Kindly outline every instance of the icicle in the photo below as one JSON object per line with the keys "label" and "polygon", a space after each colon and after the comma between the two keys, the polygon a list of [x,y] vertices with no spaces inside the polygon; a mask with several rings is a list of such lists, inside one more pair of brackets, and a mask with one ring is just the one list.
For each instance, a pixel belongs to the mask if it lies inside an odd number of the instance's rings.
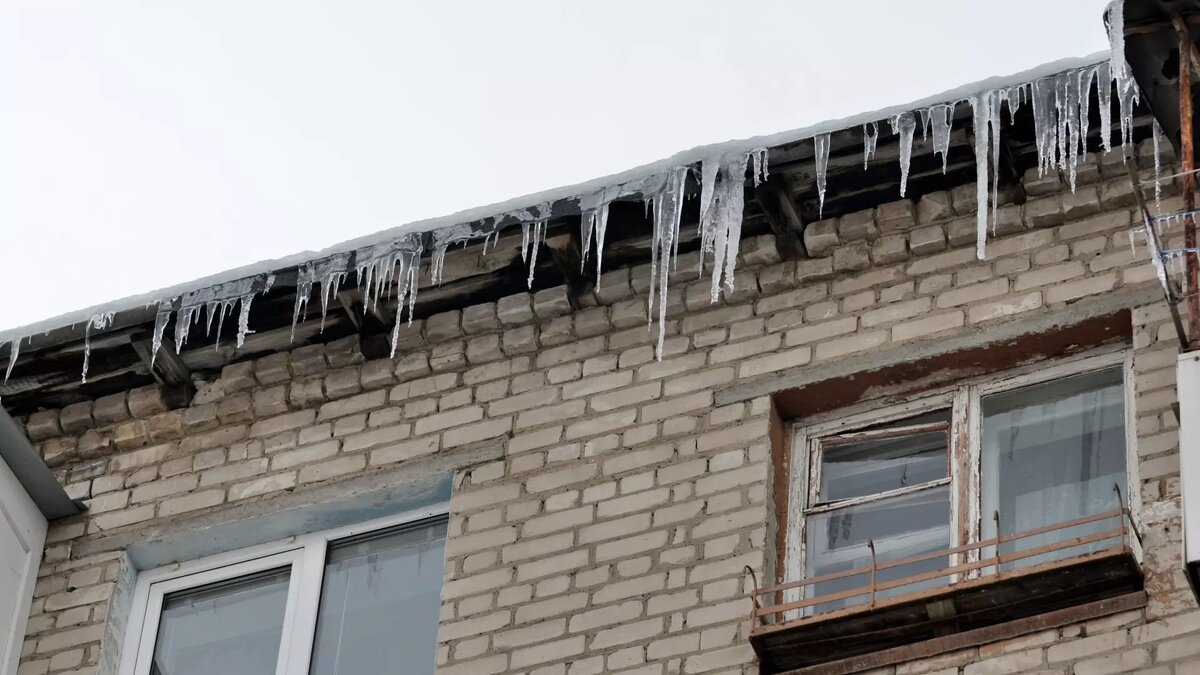
{"label": "icicle", "polygon": [[584,272],[589,252],[597,215],[594,211],[581,213],[580,230],[581,249],[580,264],[580,274]]}
{"label": "icicle", "polygon": [[909,111],[895,116],[890,120],[893,133],[900,136],[900,159],[901,173],[900,196],[904,198],[906,191],[906,185],[909,172],[913,140],[916,124],[913,114]]}
{"label": "icicle", "polygon": [[823,214],[823,206],[826,190],[826,183],[827,171],[830,149],[830,134],[822,134],[814,137],[814,152],[816,176],[819,199],[819,216]]}
{"label": "icicle", "polygon": [[1111,136],[1112,128],[1111,114],[1112,110],[1111,100],[1112,90],[1112,84],[1109,64],[1105,63],[1096,67],[1096,85],[1100,118],[1100,139],[1103,150],[1106,154],[1112,150],[1112,140]]}
{"label": "icicle", "polygon": [[684,189],[688,167],[677,167],[671,171],[661,191],[651,199],[654,208],[650,290],[648,304],[648,322],[653,314],[656,297],[658,302],[658,337],[655,356],[661,361],[663,350],[671,258],[675,254],[684,197]]}
{"label": "icicle", "polygon": [[1057,164],[1056,150],[1057,146],[1057,105],[1054,81],[1048,77],[1033,82],[1032,101],[1034,117],[1035,135],[1038,157],[1039,176],[1045,175],[1047,171],[1053,170]]}
{"label": "icicle", "polygon": [[10,378],[19,356],[21,337],[17,337],[9,344],[10,348],[9,359],[6,369],[4,380],[6,384]]}
{"label": "icicle", "polygon": [[85,325],[84,354],[81,378],[81,383],[86,383],[90,360],[90,333],[93,328],[97,330],[106,330],[111,324],[116,312],[107,312],[91,316]]}
{"label": "icicle", "polygon": [[239,349],[243,347],[247,335],[253,332],[249,328],[249,314],[254,295],[248,294],[239,299],[240,309],[236,342],[236,347]]}
{"label": "icicle", "polygon": [[1090,118],[1090,94],[1098,69],[1094,67],[1080,72],[1077,89],[1078,111],[1078,129],[1077,134],[1079,142],[1078,147],[1078,153],[1085,156],[1088,150],[1087,141]]}
{"label": "icicle", "polygon": [[529,261],[528,287],[532,289],[536,268],[538,251],[545,238],[545,233],[547,221],[543,220],[534,222],[532,240],[529,245],[528,263]]}
{"label": "icicle", "polygon": [[1132,142],[1133,122],[1133,116],[1139,100],[1139,94],[1137,86],[1133,78],[1127,77],[1123,82],[1118,80],[1118,100],[1121,119],[1121,135],[1122,145],[1125,146]]}
{"label": "icicle", "polygon": [[1015,125],[1015,115],[1020,107],[1025,85],[1017,85],[1005,90],[1004,95],[1010,115],[1010,123]]}
{"label": "icicle", "polygon": [[768,148],[759,148],[749,152],[753,162],[753,176],[754,186],[757,187],[767,180],[768,174]]}
{"label": "icicle", "polygon": [[1161,173],[1160,138],[1161,130],[1156,118],[1152,122],[1152,142],[1154,173],[1155,202],[1157,208],[1161,208],[1161,198],[1162,194]]}
{"label": "icicle", "polygon": [[1123,0],[1113,0],[1108,6],[1105,13],[1107,24],[1110,49],[1109,67],[1111,71],[1111,76],[1117,83],[1119,90],[1125,88],[1121,85],[1129,78],[1125,56],[1125,40],[1124,31]]}
{"label": "icicle", "polygon": [[166,327],[169,322],[172,313],[171,306],[174,300],[167,300],[158,302],[158,308],[156,314],[152,337],[151,352],[151,367],[152,369],[156,359],[157,353],[161,348]]}
{"label": "icicle", "polygon": [[864,154],[863,167],[865,171],[868,167],[869,160],[873,158],[876,150],[878,135],[878,128],[875,122],[863,125],[864,145]]}
{"label": "icicle", "polygon": [[[729,162],[723,167],[723,186],[718,228],[724,232],[724,285],[728,291],[734,290],[734,277],[737,255],[739,249],[744,205],[744,184],[747,159],[744,155]],[[718,272],[714,268],[714,275]]]}
{"label": "icicle", "polygon": [[599,208],[594,229],[596,246],[596,288],[599,289],[602,270],[602,257],[605,244],[605,239],[609,209],[609,203],[605,202]]}
{"label": "icicle", "polygon": [[[720,159],[719,180],[714,179],[713,198],[706,217],[702,217],[701,228],[702,250],[713,254],[711,302],[716,302],[719,298],[722,285],[733,290],[737,253],[740,241],[742,215],[744,207],[744,184],[748,158],[747,153]],[[704,169],[707,173],[709,164],[718,162],[714,159],[704,159]]]}
{"label": "icicle", "polygon": [[[436,230],[432,236],[433,253],[431,257],[430,274],[431,283],[438,286],[442,283],[444,263],[447,250],[451,246],[457,244],[466,244],[471,240],[478,237],[479,230],[472,224],[458,224]],[[400,257],[396,257],[396,264],[401,266],[400,274],[404,273]],[[486,235],[484,236],[486,248]]]}
{"label": "icicle", "polygon": [[521,223],[522,233],[522,238],[521,253],[523,262],[528,262],[528,251],[529,245],[530,225],[528,222]]}
{"label": "icicle", "polygon": [[610,203],[619,195],[620,187],[608,187],[580,198],[582,250],[581,261],[581,273],[583,270],[594,238],[595,241],[596,271],[596,287],[599,288],[602,269],[602,260],[609,208]]}
{"label": "icicle", "polygon": [[922,142],[927,142],[930,129],[932,122],[932,108],[918,110],[919,127],[922,133]]}
{"label": "icicle", "polygon": [[709,157],[702,160],[701,164],[700,179],[701,188],[699,228],[701,239],[701,269],[704,255],[715,252],[717,215],[718,205],[716,201],[716,184],[721,165],[720,158],[714,157]]}
{"label": "icicle", "polygon": [[926,114],[930,121],[934,152],[941,155],[943,166],[943,174],[947,172],[948,152],[950,144],[953,120],[953,112],[954,106],[950,104],[931,106]]}
{"label": "icicle", "polygon": [[[972,110],[975,141],[974,149],[976,161],[977,233],[977,259],[985,259],[988,216],[988,151],[991,144],[993,163],[998,152],[999,118],[996,90],[989,90],[968,98]],[[995,198],[993,198],[993,210],[995,205]]]}

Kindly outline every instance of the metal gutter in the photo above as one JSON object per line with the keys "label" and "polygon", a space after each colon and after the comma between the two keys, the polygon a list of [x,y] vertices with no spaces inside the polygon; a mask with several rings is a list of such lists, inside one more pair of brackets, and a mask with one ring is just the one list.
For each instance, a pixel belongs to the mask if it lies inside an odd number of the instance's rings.
{"label": "metal gutter", "polygon": [[0,460],[6,464],[41,512],[50,521],[79,514],[84,510],[83,506],[71,499],[36,451],[21,429],[4,409],[0,407]]}

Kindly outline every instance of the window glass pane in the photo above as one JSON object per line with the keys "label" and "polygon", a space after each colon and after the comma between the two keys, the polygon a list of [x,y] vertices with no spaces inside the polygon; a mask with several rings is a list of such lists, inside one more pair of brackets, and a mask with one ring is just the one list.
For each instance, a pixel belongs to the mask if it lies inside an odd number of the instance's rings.
{"label": "window glass pane", "polygon": [[445,551],[446,521],[442,520],[335,543],[330,548],[323,583],[311,671],[315,675],[357,675],[365,673],[433,673],[435,664],[437,632]]}
{"label": "window glass pane", "polygon": [[[858,568],[869,568],[872,562],[868,542],[873,539],[878,563],[950,548],[949,511],[949,488],[944,486],[809,516],[807,523],[807,577],[811,578]],[[877,572],[877,582],[884,582],[947,567],[948,557],[941,556]],[[818,597],[870,585],[869,572],[817,584],[811,588],[807,597]],[[945,584],[943,577],[878,593],[878,599]],[[815,611],[823,612],[868,601],[870,596],[865,594],[820,604]]]}
{"label": "window glass pane", "polygon": [[[948,476],[947,450],[949,437],[946,431],[935,431],[897,437],[847,442],[842,442],[849,434],[822,440],[822,458],[820,500],[826,502],[879,493],[938,480]],[[943,411],[935,414],[893,422],[875,429],[885,429],[912,426],[949,421],[949,411]]]}
{"label": "window glass pane", "polygon": [[[1000,532],[1007,535],[1114,509],[1117,505],[1114,483],[1125,489],[1126,445],[1123,369],[1114,368],[993,395],[983,399],[982,456],[984,538],[996,536],[993,514],[999,512]],[[1112,519],[1030,537],[1003,545],[1000,553],[1024,550],[1118,527],[1119,521]],[[1024,566],[1107,548],[1117,542],[1112,540],[1018,561],[1014,565]]]}
{"label": "window glass pane", "polygon": [[151,675],[210,675],[214,673],[237,673],[241,675],[273,675],[276,671],[290,576],[290,567],[165,595],[155,645]]}

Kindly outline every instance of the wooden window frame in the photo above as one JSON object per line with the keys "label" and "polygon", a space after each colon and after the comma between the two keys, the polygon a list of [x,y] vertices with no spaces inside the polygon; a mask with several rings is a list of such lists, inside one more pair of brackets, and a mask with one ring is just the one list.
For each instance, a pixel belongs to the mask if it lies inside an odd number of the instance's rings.
{"label": "wooden window frame", "polygon": [[[949,484],[950,488],[950,548],[982,541],[981,402],[985,396],[1088,373],[1121,367],[1124,398],[1126,469],[1122,494],[1135,525],[1140,525],[1140,491],[1129,487],[1138,485],[1132,349],[1123,348],[1096,350],[1073,357],[963,380],[947,386],[929,390],[908,401],[880,407],[866,401],[839,411],[823,414],[805,422],[792,422],[785,545],[783,580],[801,580],[807,577],[806,530],[809,516],[852,505],[864,504]],[[951,413],[948,449],[949,477],[938,481],[824,504],[819,501],[821,440],[871,426],[946,409]],[[958,553],[950,557],[949,565],[978,561],[980,550],[970,549],[963,560]],[[787,601],[801,600],[801,588],[788,591]],[[968,578],[979,576],[981,570],[973,570]],[[1141,550],[1134,552],[1141,559]]]}
{"label": "wooden window frame", "polygon": [[308,675],[313,648],[328,548],[339,541],[356,536],[447,517],[450,504],[442,504],[334,529],[292,537],[284,540],[140,572],[135,583],[129,618],[122,647],[119,675],[149,675],[164,598],[168,594],[284,567],[290,568],[288,595],[284,612],[276,675]]}

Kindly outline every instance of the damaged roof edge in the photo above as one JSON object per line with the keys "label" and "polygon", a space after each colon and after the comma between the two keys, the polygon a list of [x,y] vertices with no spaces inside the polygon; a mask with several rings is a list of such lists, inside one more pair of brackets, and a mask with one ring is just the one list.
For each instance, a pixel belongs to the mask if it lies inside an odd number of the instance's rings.
{"label": "damaged roof edge", "polygon": [[0,346],[60,329],[86,324],[94,316],[107,313],[122,313],[139,310],[138,315],[153,316],[155,304],[193,290],[249,277],[298,267],[310,261],[392,240],[404,234],[431,232],[441,228],[473,222],[542,204],[569,200],[678,166],[694,164],[708,158],[747,152],[757,148],[773,148],[811,139],[816,136],[890,118],[895,115],[942,103],[962,101],[979,92],[1009,87],[1106,61],[1111,57],[1107,50],[1086,56],[1061,59],[1010,75],[990,77],[911,102],[778,133],[701,146],[677,153],[667,158],[597,179],[519,197],[499,203],[469,209],[445,216],[417,221],[342,242],[320,251],[306,251],[281,258],[262,261],[169,287],[70,312],[30,324],[0,331]]}
{"label": "damaged roof edge", "polygon": [[4,409],[0,407],[0,458],[9,468],[43,515],[50,521],[78,514],[84,509],[70,498],[17,424]]}

